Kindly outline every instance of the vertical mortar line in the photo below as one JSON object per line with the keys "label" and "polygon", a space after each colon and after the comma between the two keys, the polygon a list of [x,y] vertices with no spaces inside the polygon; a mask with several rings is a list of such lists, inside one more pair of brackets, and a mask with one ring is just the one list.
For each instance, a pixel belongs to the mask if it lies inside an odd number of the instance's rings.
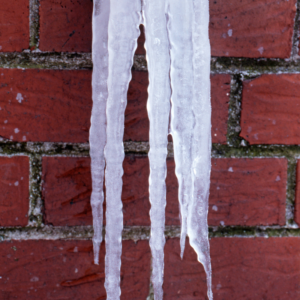
{"label": "vertical mortar line", "polygon": [[297,58],[298,57],[299,49],[299,31],[300,13],[300,9],[299,11],[300,5],[300,0],[297,0],[296,3],[296,10],[294,22],[294,27],[292,39],[292,43],[291,58],[293,60]]}
{"label": "vertical mortar line", "polygon": [[289,227],[295,227],[296,225],[294,220],[295,220],[294,212],[295,198],[296,179],[296,175],[297,159],[294,157],[289,157],[288,160],[287,188],[286,197],[286,225]]}
{"label": "vertical mortar line", "polygon": [[29,42],[30,48],[34,48],[31,50],[37,49],[39,45],[39,9],[40,1],[38,0],[29,0],[29,20],[30,36],[30,40]]}
{"label": "vertical mortar line", "polygon": [[30,170],[29,193],[29,214],[28,212],[29,221],[28,225],[31,226],[38,227],[43,225],[43,210],[44,206],[42,200],[42,190],[41,186],[42,170],[42,154],[29,153],[30,161]]}
{"label": "vertical mortar line", "polygon": [[241,146],[242,139],[239,135],[241,130],[240,123],[241,108],[242,98],[242,78],[240,74],[231,76],[231,87],[230,92],[228,112],[227,135],[227,144],[233,147],[237,147]]}

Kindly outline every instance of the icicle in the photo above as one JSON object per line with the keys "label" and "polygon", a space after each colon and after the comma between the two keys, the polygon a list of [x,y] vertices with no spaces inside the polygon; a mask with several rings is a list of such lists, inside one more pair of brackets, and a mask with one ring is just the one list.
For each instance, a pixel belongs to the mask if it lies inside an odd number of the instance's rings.
{"label": "icicle", "polygon": [[191,0],[168,0],[168,29],[171,48],[171,78],[172,94],[171,131],[173,139],[174,154],[176,166],[175,170],[179,185],[179,198],[181,221],[181,237],[180,241],[181,249],[181,258],[183,255],[187,231],[187,226],[188,204],[191,198],[191,172],[192,160],[191,143],[194,121],[194,117],[191,103],[193,95],[193,55],[192,32],[192,24],[193,6]]}
{"label": "icicle", "polygon": [[131,69],[133,62],[133,57],[139,34],[139,25],[141,22],[141,4],[140,0],[110,0],[110,13],[108,29],[108,51],[109,55],[108,80],[108,96],[106,113],[107,119],[107,141],[104,152],[106,163],[105,179],[106,191],[106,235],[105,240],[106,246],[105,269],[105,286],[108,300],[115,300],[120,299],[120,272],[121,262],[122,240],[123,219],[121,195],[123,170],[122,165],[124,157],[123,139],[124,129],[124,116],[127,100],[127,91],[131,76]]}
{"label": "icicle", "polygon": [[93,41],[92,46],[93,50],[92,54],[93,64],[92,91],[93,97],[93,106],[91,119],[90,136],[90,150],[91,162],[92,184],[91,206],[92,208],[94,235],[93,239],[94,257],[95,264],[99,264],[99,251],[102,240],[103,210],[103,201],[104,197],[103,192],[104,166],[105,168],[104,152],[104,148],[106,141],[106,102],[108,94],[107,91],[108,64],[108,51],[107,47],[108,37],[108,25],[110,0],[94,0],[93,21]]}
{"label": "icicle", "polygon": [[193,165],[192,166],[192,200],[189,206],[188,219],[188,233],[191,245],[195,250],[197,254],[199,262],[203,264],[207,277],[208,294],[209,300],[213,300],[211,277],[211,267],[209,246],[207,217],[208,213],[208,202],[210,181],[211,161],[211,116],[210,93],[210,47],[208,31],[209,19],[209,4],[208,0],[193,0],[193,45],[194,49],[193,64],[194,83],[192,107],[195,118],[195,123],[193,131],[192,148]]}
{"label": "icicle", "polygon": [[146,0],[144,3],[144,19],[146,38],[145,48],[146,48],[149,76],[148,100],[147,107],[150,124],[150,150],[148,155],[150,164],[149,190],[151,206],[150,214],[151,222],[151,231],[150,244],[152,255],[152,281],[155,300],[162,300],[163,296],[162,283],[163,285],[164,251],[165,239],[164,235],[165,221],[166,191],[166,186],[165,182],[166,174],[166,164],[168,137],[170,102],[170,81],[169,77],[170,65],[169,45],[167,33],[165,10],[165,0]]}

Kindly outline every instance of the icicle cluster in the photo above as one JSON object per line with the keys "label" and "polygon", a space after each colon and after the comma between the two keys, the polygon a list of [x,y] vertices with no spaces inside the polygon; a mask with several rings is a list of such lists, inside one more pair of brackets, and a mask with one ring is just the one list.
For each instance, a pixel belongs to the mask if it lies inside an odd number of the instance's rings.
{"label": "icicle cluster", "polygon": [[150,244],[152,255],[152,278],[155,300],[163,300],[163,292],[162,288],[164,263],[166,187],[165,183],[168,134],[172,133],[176,168],[176,174],[179,184],[179,202],[182,228],[180,243],[182,257],[184,252],[185,242],[187,236],[207,274],[208,298],[212,300],[211,277],[207,218],[210,177],[211,128],[210,85],[210,47],[208,33],[208,23],[209,19],[208,0],[144,0],[142,8],[141,0],[94,0],[93,25],[93,108],[91,121],[90,140],[93,190],[91,200],[94,229],[93,239],[95,263],[98,264],[99,248],[102,241],[103,207],[103,181],[105,168],[106,202],[106,231],[105,286],[108,300],[120,299],[120,276],[123,220],[121,196],[124,152],[123,148],[124,116],[127,99],[127,91],[131,76],[131,67],[139,33],[139,26],[143,19],[146,37],[146,46],[149,76],[148,101],[147,106],[150,123],[150,149],[149,154],[150,168],[149,187],[151,207],[150,213],[151,221],[151,231]]}

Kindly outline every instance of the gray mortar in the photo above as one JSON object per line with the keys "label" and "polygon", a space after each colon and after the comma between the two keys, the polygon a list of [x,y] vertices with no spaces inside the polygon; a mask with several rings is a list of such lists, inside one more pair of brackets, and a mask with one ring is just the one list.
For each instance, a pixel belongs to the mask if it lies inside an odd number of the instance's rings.
{"label": "gray mortar", "polygon": [[30,36],[30,40],[29,42],[30,48],[38,48],[39,42],[39,0],[29,0],[29,20]]}

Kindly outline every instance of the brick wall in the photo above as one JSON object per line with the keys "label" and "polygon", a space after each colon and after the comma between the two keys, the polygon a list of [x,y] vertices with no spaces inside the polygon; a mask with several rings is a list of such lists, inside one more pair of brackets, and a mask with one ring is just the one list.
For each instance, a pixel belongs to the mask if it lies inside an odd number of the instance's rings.
{"label": "brick wall", "polygon": [[[0,14],[0,228],[0,299],[105,299],[104,278],[104,244],[101,249],[100,266],[93,265],[90,195],[91,185],[88,137],[91,109],[91,22],[92,0],[2,0]],[[300,299],[300,259],[300,163],[300,107],[299,14],[297,0],[210,0],[210,36],[212,48],[212,166],[209,217],[214,296],[216,300],[265,299]],[[150,283],[151,256],[148,242],[150,222],[149,218],[148,183],[149,167],[147,158],[149,126],[146,109],[148,76],[143,45],[145,37],[141,33],[134,61],[126,111],[124,143],[126,153],[123,181],[124,227],[121,278],[122,300],[153,299]],[[205,275],[192,249],[187,245],[183,260],[180,260],[178,238],[180,233],[176,178],[174,172],[173,150],[171,141],[169,145],[167,191],[164,299],[206,299]]]}

